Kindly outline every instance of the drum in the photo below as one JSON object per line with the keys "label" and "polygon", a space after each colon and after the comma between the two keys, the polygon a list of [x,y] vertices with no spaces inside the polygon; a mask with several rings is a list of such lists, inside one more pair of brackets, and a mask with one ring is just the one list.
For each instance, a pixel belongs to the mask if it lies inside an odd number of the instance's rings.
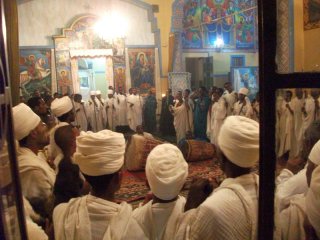
{"label": "drum", "polygon": [[187,162],[206,160],[215,158],[216,156],[215,146],[212,144],[207,142],[194,140],[185,140],[179,147],[183,154]]}
{"label": "drum", "polygon": [[125,162],[127,170],[134,171],[140,170],[144,170],[146,163],[147,158],[152,149],[158,145],[162,144],[163,142],[153,138],[147,137],[141,136],[143,135],[134,134],[128,142],[127,145],[125,155]]}

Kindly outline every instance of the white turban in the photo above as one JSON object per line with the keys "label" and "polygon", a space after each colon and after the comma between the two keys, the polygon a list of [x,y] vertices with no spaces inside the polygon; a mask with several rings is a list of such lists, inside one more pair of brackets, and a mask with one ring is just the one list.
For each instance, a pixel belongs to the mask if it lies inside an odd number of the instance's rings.
{"label": "white turban", "polygon": [[218,143],[221,150],[227,158],[230,161],[236,165],[244,168],[248,168],[253,166],[259,159],[259,124],[255,121],[251,119],[241,116],[229,116],[224,122],[220,130],[218,138]]}
{"label": "white turban", "polygon": [[71,99],[67,96],[65,96],[61,98],[56,98],[51,104],[51,109],[53,113],[56,117],[59,117],[71,111],[73,107],[73,105]]}
{"label": "white turban", "polygon": [[108,95],[111,94],[113,95],[113,90],[109,89],[108,91]]}
{"label": "white turban", "polygon": [[249,92],[250,91],[246,88],[240,88],[239,93],[240,94],[247,95]]}
{"label": "white turban", "polygon": [[313,147],[309,155],[309,160],[315,164],[318,165],[320,165],[320,139]]}
{"label": "white turban", "polygon": [[320,166],[319,166],[313,171],[312,175],[310,187],[307,193],[306,200],[306,212],[309,220],[311,224],[315,230],[318,238],[320,238]]}
{"label": "white turban", "polygon": [[90,131],[86,132],[81,132],[80,136],[77,137],[76,141],[77,147],[76,151],[74,155],[74,161],[78,164],[81,171],[85,174],[91,176],[99,176],[107,174],[111,174],[116,172],[123,166],[124,160],[125,144],[125,140],[123,134],[118,133],[108,130],[103,130],[96,133]]}
{"label": "white turban", "polygon": [[17,140],[20,140],[24,138],[30,134],[30,132],[38,126],[41,120],[39,116],[32,111],[30,107],[23,103],[20,103],[20,104],[14,107],[13,108],[13,112],[14,128],[15,136]]}
{"label": "white turban", "polygon": [[97,95],[101,95],[101,91],[99,90],[98,90],[94,93]]}
{"label": "white turban", "polygon": [[150,153],[147,159],[146,168],[146,175],[151,189],[154,195],[159,198],[163,200],[170,200],[174,198],[178,195],[182,188],[188,175],[188,165],[185,160],[180,150],[175,146],[171,144],[162,144],[155,147]]}
{"label": "white turban", "polygon": [[93,96],[91,95],[96,95],[96,91],[90,91],[90,95]]}

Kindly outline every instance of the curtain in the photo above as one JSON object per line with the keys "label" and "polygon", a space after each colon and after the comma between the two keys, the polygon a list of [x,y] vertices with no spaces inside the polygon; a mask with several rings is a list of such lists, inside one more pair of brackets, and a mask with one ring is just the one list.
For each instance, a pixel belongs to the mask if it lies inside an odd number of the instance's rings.
{"label": "curtain", "polygon": [[159,49],[157,48],[155,48],[155,81],[156,93],[156,97],[158,104],[157,110],[157,114],[160,114],[161,112],[161,104],[160,105],[159,101],[161,102],[161,83],[160,70],[159,53]]}
{"label": "curtain", "polygon": [[55,53],[54,49],[51,49],[51,92],[52,94],[57,92],[57,83],[56,70]]}
{"label": "curtain", "polygon": [[71,72],[72,82],[72,86],[73,94],[78,93],[80,93],[80,84],[78,76],[78,58],[74,57],[72,58],[71,59]]}
{"label": "curtain", "polygon": [[128,52],[128,48],[125,48],[125,63],[126,69],[125,67],[126,86],[127,92],[131,87],[131,82],[130,69],[130,65]]}

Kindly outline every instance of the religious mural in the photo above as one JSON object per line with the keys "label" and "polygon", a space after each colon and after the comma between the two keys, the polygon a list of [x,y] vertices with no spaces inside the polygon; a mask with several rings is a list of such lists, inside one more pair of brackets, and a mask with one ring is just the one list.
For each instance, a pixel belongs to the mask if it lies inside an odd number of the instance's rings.
{"label": "religious mural", "polygon": [[148,49],[128,49],[129,60],[130,66],[131,86],[134,87],[139,88],[142,95],[147,94],[149,89],[153,87],[155,87],[155,50],[152,48]]}
{"label": "religious mural", "polygon": [[256,34],[257,10],[257,4],[255,0],[185,0],[183,12],[183,27],[182,40],[183,48],[186,49],[214,48],[218,37],[223,39],[224,43],[224,48],[239,49],[252,49],[257,48],[255,38]]}
{"label": "religious mural", "polygon": [[42,93],[47,92],[45,91],[51,92],[51,49],[47,49],[20,49],[19,67],[20,71],[20,87],[22,95],[27,99],[31,96],[35,90],[39,90]]}
{"label": "religious mural", "polygon": [[252,102],[255,97],[257,93],[259,90],[259,72],[258,67],[236,67],[231,69],[231,76],[233,84],[235,91],[239,91],[239,89],[244,87],[248,89],[249,89],[248,99],[249,98]]}
{"label": "religious mural", "polygon": [[127,92],[126,79],[126,73],[125,58],[123,57],[114,56],[113,59],[113,68],[114,84],[114,88],[117,93],[120,86],[124,90],[122,91]]}
{"label": "religious mural", "polygon": [[304,0],[304,29],[307,30],[313,29],[316,28],[320,28],[320,1],[318,0]]}

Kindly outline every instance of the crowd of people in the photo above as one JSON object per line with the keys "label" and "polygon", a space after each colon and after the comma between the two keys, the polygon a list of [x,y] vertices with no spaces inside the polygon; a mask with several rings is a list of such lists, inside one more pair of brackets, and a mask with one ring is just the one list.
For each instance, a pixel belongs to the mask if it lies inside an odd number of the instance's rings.
{"label": "crowd of people", "polygon": [[[144,119],[154,112],[157,106],[153,90],[143,101],[133,88],[129,96],[120,92],[116,93],[109,89],[108,96],[113,102],[102,101],[99,92],[93,95],[88,103],[82,103],[80,95],[46,98],[36,96],[28,100],[27,104],[21,103],[13,108],[14,131],[17,142],[18,161],[28,235],[30,239],[207,239],[257,239],[259,187],[259,176],[251,170],[259,162],[259,98],[251,103],[247,96],[249,91],[243,87],[237,94],[229,83],[225,83],[225,89],[213,88],[207,93],[205,87],[195,91],[178,92],[173,98],[169,89],[162,101],[160,124],[160,130],[169,133],[175,130],[178,142],[189,137],[213,142],[217,147],[217,155],[221,168],[226,178],[220,183],[212,179],[193,179],[186,198],[180,195],[188,175],[188,164],[179,148],[173,144],[164,143],[157,146],[148,154],[145,169],[147,184],[151,192],[136,209],[126,202],[119,202],[114,195],[120,189],[127,144],[124,133],[128,125],[131,129],[140,132],[143,125],[150,132],[155,131],[156,118]],[[320,237],[319,175],[320,153],[320,121],[312,121],[304,132],[299,158],[287,158],[285,167],[277,177],[276,206],[276,222],[275,235],[282,239],[304,239],[308,237]],[[115,114],[112,123],[103,121],[100,127],[97,121],[99,117],[94,117],[100,104],[106,108],[105,115],[100,119],[108,119],[108,108],[114,109]],[[82,108],[86,122],[83,129],[77,117]],[[172,121],[172,125],[164,124],[168,119]],[[122,116],[119,109],[125,109]],[[130,156],[126,156],[126,161],[130,161]],[[306,111],[305,117],[311,114]]]}

